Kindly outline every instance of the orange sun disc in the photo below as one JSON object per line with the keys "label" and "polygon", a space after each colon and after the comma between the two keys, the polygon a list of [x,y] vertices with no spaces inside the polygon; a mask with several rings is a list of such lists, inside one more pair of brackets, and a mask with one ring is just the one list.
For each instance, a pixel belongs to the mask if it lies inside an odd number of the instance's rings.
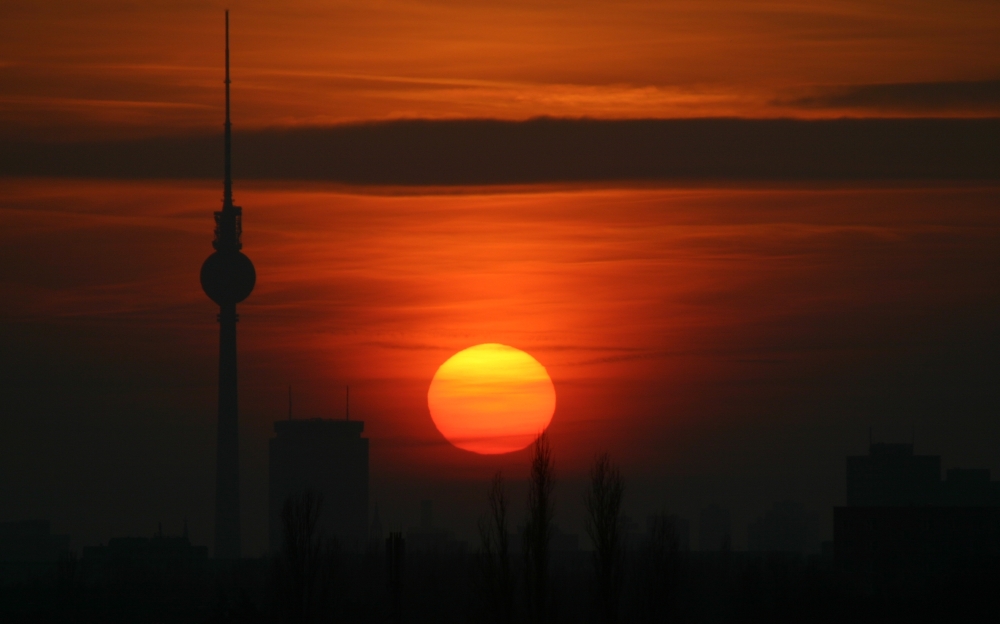
{"label": "orange sun disc", "polygon": [[443,436],[456,447],[482,454],[508,453],[525,448],[550,424],[555,408],[556,397],[553,384],[545,368],[528,353],[506,345],[491,343],[473,346],[455,354],[439,367],[428,389],[428,405],[434,423]]}

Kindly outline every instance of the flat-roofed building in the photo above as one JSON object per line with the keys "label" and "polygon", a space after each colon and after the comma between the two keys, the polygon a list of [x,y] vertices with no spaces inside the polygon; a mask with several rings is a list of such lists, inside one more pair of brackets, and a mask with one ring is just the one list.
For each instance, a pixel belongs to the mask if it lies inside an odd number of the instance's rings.
{"label": "flat-roofed building", "polygon": [[336,538],[342,547],[357,549],[366,545],[368,537],[369,439],[362,437],[364,422],[354,420],[308,419],[279,421],[274,423],[276,436],[270,440],[269,475],[269,529],[271,550],[276,552],[282,548],[282,510],[286,500],[300,498],[307,490],[319,495],[321,504],[318,527],[325,538]]}
{"label": "flat-roofed building", "polygon": [[897,444],[875,443],[870,445],[869,454],[865,456],[848,456],[846,465],[847,507],[874,506],[907,506],[932,504],[936,499],[941,478],[941,457],[937,455],[915,455],[913,444]]}

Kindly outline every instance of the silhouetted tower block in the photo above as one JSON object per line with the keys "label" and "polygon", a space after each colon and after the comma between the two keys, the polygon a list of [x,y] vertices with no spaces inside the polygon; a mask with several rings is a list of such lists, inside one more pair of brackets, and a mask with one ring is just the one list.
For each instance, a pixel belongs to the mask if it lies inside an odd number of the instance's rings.
{"label": "silhouetted tower block", "polygon": [[847,461],[847,506],[908,506],[933,504],[936,499],[941,478],[941,456],[914,455],[912,444],[896,444],[876,443],[870,445],[869,456],[848,456]]}
{"label": "silhouetted tower block", "polygon": [[700,514],[699,521],[699,551],[717,551],[731,547],[731,517],[729,511],[713,504],[703,509]]}
{"label": "silhouetted tower block", "polygon": [[834,556],[838,566],[851,574],[872,592],[891,580],[905,577],[916,581],[966,566],[971,561],[996,560],[1000,555],[1000,483],[991,480],[989,469],[949,469],[943,482],[940,477],[941,456],[914,456],[912,444],[872,444],[869,457],[847,457],[847,506],[834,508]]}
{"label": "silhouetted tower block", "polygon": [[241,554],[239,483],[236,333],[237,314],[235,305],[247,298],[254,288],[256,276],[253,264],[241,251],[242,209],[233,204],[231,170],[231,141],[228,10],[226,16],[225,105],[224,144],[224,193],[222,210],[215,212],[215,252],[206,259],[201,269],[200,279],[204,292],[221,307],[218,317],[220,332],[215,539],[215,557],[227,559],[239,558]]}
{"label": "silhouetted tower block", "polygon": [[312,419],[279,421],[274,424],[276,436],[270,440],[270,486],[269,501],[270,543],[272,551],[278,551],[282,545],[281,512],[285,500],[291,497],[298,497],[310,490],[320,495],[323,501],[323,510],[319,520],[319,528],[325,537],[336,537],[342,546],[352,549],[362,549],[368,540],[369,439],[361,437],[364,427],[363,421]]}

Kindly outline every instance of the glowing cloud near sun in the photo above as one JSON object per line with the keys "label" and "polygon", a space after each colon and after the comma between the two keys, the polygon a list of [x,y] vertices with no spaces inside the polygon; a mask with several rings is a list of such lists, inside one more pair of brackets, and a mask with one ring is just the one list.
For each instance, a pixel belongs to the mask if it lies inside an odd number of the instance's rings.
{"label": "glowing cloud near sun", "polygon": [[556,398],[553,384],[545,368],[528,353],[506,345],[490,343],[468,348],[455,354],[439,367],[428,390],[428,405],[433,421],[444,437],[456,447],[482,454],[495,454],[517,451],[529,445],[550,423],[555,409]]}

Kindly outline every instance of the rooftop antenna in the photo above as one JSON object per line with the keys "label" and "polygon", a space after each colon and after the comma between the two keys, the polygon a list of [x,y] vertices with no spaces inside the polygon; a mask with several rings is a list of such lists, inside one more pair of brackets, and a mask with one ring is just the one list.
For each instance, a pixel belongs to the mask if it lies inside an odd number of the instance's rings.
{"label": "rooftop antenna", "polygon": [[345,420],[349,420],[349,384],[346,388],[345,411]]}
{"label": "rooftop antenna", "polygon": [[288,420],[292,420],[292,387],[290,384],[288,387]]}

